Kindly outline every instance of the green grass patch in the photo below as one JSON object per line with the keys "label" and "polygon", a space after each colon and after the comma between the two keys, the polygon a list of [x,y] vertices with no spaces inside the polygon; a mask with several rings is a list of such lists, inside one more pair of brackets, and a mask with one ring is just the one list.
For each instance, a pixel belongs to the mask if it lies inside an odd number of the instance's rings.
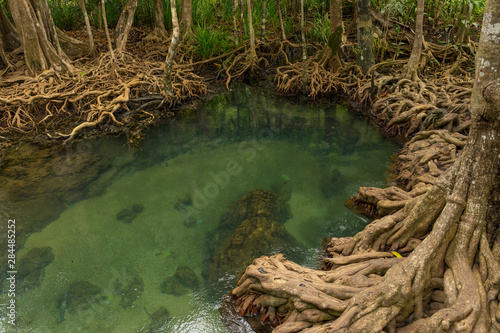
{"label": "green grass patch", "polygon": [[214,28],[209,27],[205,25],[197,25],[195,31],[196,49],[196,53],[203,59],[208,59],[222,54],[234,48],[235,46],[228,33],[227,33],[218,27]]}

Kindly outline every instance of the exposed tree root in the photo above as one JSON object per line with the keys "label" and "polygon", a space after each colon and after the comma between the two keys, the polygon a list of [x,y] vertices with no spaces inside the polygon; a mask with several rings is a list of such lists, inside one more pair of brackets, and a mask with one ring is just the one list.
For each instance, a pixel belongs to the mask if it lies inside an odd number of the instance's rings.
{"label": "exposed tree root", "polygon": [[405,206],[412,198],[420,196],[426,192],[437,180],[458,158],[466,142],[466,137],[458,133],[451,133],[446,130],[421,131],[407,142],[399,153],[395,168],[397,173],[395,183],[402,188],[393,186],[384,189],[369,187],[361,187],[357,195],[346,201],[346,205],[353,210],[371,217],[376,218],[391,214]]}
{"label": "exposed tree root", "polygon": [[465,81],[455,78],[445,78],[437,81],[423,80],[413,81],[382,76],[378,78],[372,83],[365,83],[360,90],[360,100],[365,101],[369,100],[374,94],[378,94],[381,98],[377,99],[370,111],[376,121],[392,134],[410,137],[417,132],[432,129],[446,129],[452,132],[467,133],[470,126],[470,99],[473,81]]}
{"label": "exposed tree root", "polygon": [[[488,204],[488,195],[498,204],[498,179],[497,161],[487,166],[472,163],[493,151],[499,152],[497,134],[489,134],[477,127],[469,138],[473,143],[463,152],[471,122],[469,108],[473,81],[447,77],[435,82],[426,79],[413,81],[381,75],[347,81],[352,85],[345,85],[346,72],[332,74],[311,60],[307,65],[310,97],[335,91],[354,92],[362,102],[376,100],[372,113],[382,126],[396,134],[413,137],[403,148],[396,166],[397,174],[396,183],[405,189],[393,186],[385,189],[361,188],[353,201],[378,219],[369,224],[364,230],[353,237],[331,239],[327,244],[323,270],[312,270],[298,266],[279,255],[257,259],[246,270],[231,294],[240,316],[260,315],[261,322],[269,322],[276,332],[381,332],[498,331],[500,326],[499,305],[500,232],[486,233],[486,208],[499,206]],[[278,90],[285,92],[296,92],[301,90],[301,64],[279,67],[277,76]],[[377,65],[372,71],[390,63]]]}
{"label": "exposed tree root", "polygon": [[[411,186],[410,193],[394,187],[383,190],[366,189],[359,192],[379,208],[388,204],[390,209],[381,211],[385,216],[373,222],[354,237],[332,239],[328,242],[323,270],[306,269],[286,260],[280,255],[256,259],[247,269],[231,294],[241,315],[260,314],[262,320],[276,327],[273,332],[389,332],[422,332],[473,331],[490,332],[499,331],[498,309],[500,284],[499,233],[486,235],[486,214],[488,199],[498,203],[498,160],[484,158],[487,153],[500,151],[496,132],[488,137],[484,130],[477,128],[469,138],[470,142],[451,166],[434,181],[434,185],[421,181]],[[406,146],[406,156],[415,156],[402,162],[418,173],[433,159],[432,149],[445,149],[445,158],[450,156],[465,144],[465,138],[459,134],[434,130],[421,133]],[[478,159],[486,161],[484,165],[471,162]]]}
{"label": "exposed tree root", "polygon": [[[258,56],[256,51],[250,47],[243,53],[236,55],[232,62],[226,69],[226,73],[227,77],[226,82],[226,86],[229,90],[229,85],[232,79],[240,77],[249,72],[252,73],[259,69],[262,62],[264,65],[264,67],[268,65],[268,61],[266,58]],[[256,48],[262,43],[256,43]]]}
{"label": "exposed tree root", "polygon": [[[164,63],[153,61],[138,61],[128,53],[121,53],[114,62],[109,60],[109,54],[104,54],[94,61],[78,65],[79,73],[63,74],[48,70],[33,78],[19,77],[15,74],[8,79],[16,82],[16,85],[10,85],[2,89],[0,96],[2,111],[0,119],[0,131],[4,134],[17,130],[24,131],[44,131],[50,138],[65,137],[70,140],[82,129],[97,125],[109,118],[116,126],[124,128],[135,122],[150,122],[155,116],[145,110],[129,113],[128,105],[135,100],[134,106],[138,108],[137,101],[142,97],[153,95],[157,101],[155,107],[164,105],[170,107],[181,100],[206,93],[207,87],[201,78],[193,73],[189,67],[178,68],[174,64],[173,75],[174,96],[162,95],[162,74]],[[77,117],[80,123],[68,134],[63,134],[50,130],[62,115]],[[117,73],[109,76],[108,73]]]}
{"label": "exposed tree root", "polygon": [[[313,60],[309,60],[306,65],[307,75],[307,86],[306,90],[309,97],[314,99],[319,96],[329,95],[340,92],[351,95],[361,87],[363,75],[360,67],[355,65],[346,66],[338,71],[334,73],[326,69],[319,63]],[[278,92],[288,94],[293,94],[302,90],[302,62],[276,68],[277,69],[276,82]]]}

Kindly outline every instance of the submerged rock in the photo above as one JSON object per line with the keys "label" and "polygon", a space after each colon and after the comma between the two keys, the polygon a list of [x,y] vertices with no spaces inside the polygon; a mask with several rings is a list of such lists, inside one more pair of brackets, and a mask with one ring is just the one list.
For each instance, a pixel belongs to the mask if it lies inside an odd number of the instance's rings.
{"label": "submerged rock", "polygon": [[168,277],[162,282],[161,287],[161,293],[172,294],[178,296],[186,294],[189,290],[197,290],[199,286],[198,278],[196,274],[189,266],[185,265],[179,265],[176,270],[173,276]]}
{"label": "submerged rock", "polygon": [[[299,245],[298,241],[288,233],[283,224],[291,215],[289,205],[279,194],[266,190],[256,190],[246,194],[234,203],[230,204],[228,212],[221,217],[220,228],[232,229],[237,222],[236,229],[226,238],[210,262],[206,275],[209,282],[214,283],[222,276],[228,274],[237,276],[257,257],[283,251],[289,248],[294,248]],[[227,234],[227,231],[222,233]]]}
{"label": "submerged rock", "polygon": [[179,282],[174,276],[169,276],[171,277],[168,277],[161,283],[160,288],[161,292],[165,294],[169,294],[177,296],[181,296],[185,294],[189,291],[189,289]]}
{"label": "submerged rock", "polygon": [[117,213],[116,217],[117,219],[122,221],[125,223],[132,223],[136,216],[141,213],[144,209],[144,208],[143,204],[138,203],[140,204],[134,204],[129,207],[124,209],[118,213]]}
{"label": "submerged rock", "polygon": [[231,236],[242,222],[252,217],[265,217],[282,224],[292,216],[289,204],[287,202],[286,198],[274,192],[264,189],[257,189],[244,195],[239,199],[229,205],[228,210],[221,216],[217,230],[207,233],[206,239],[210,240],[208,246],[211,253],[218,251],[227,238]]}
{"label": "submerged rock", "polygon": [[88,186],[97,179],[101,172],[110,167],[110,157],[101,155],[93,154],[91,148],[86,147],[86,143],[80,142],[72,146],[41,148],[34,145],[23,144],[9,149],[3,160],[0,170],[0,195],[2,199],[3,209],[11,216],[23,216],[23,223],[16,225],[16,242],[18,247],[22,246],[29,234],[40,231],[48,224],[56,219],[66,206],[74,203],[86,197],[88,193]]}
{"label": "submerged rock", "polygon": [[174,272],[174,277],[184,285],[192,289],[197,289],[199,285],[199,283],[198,278],[196,274],[189,266],[185,265],[179,265],[177,268],[175,274]]}
{"label": "submerged rock", "polygon": [[18,289],[18,293],[22,293],[30,289],[37,287],[42,281],[46,266],[50,264],[54,260],[54,255],[51,247],[38,247],[30,250],[24,257],[20,259],[18,266],[19,268],[17,276]]}
{"label": "submerged rock", "polygon": [[322,193],[324,197],[329,198],[334,195],[342,192],[347,184],[346,180],[342,175],[339,169],[334,167],[329,170],[323,173],[323,180],[320,185]]}
{"label": "submerged rock", "polygon": [[142,278],[138,274],[133,271],[129,271],[130,276],[124,284],[121,280],[116,280],[114,284],[114,289],[115,293],[121,295],[120,304],[124,309],[132,306],[135,301],[141,296],[144,289],[144,283]]}
{"label": "submerged rock", "polygon": [[170,317],[169,311],[164,307],[162,306],[156,311],[151,315],[147,314],[150,316],[151,320],[151,324],[149,325],[148,332],[151,333],[162,333],[166,331],[166,323],[169,321]]}
{"label": "submerged rock", "polygon": [[198,219],[190,213],[193,209],[192,206],[193,202],[191,194],[187,194],[185,197],[181,198],[178,199],[174,205],[174,208],[178,211],[179,211],[183,219],[184,225],[187,227],[193,227],[197,225],[197,221]]}
{"label": "submerged rock", "polygon": [[214,281],[223,274],[229,274],[237,276],[256,258],[266,254],[270,254],[284,251],[288,247],[295,246],[299,243],[289,234],[284,225],[265,217],[254,217],[244,221],[237,229],[232,236],[228,238],[222,247],[213,259],[210,265],[210,270],[209,281]]}
{"label": "submerged rock", "polygon": [[58,323],[64,321],[66,311],[72,314],[76,313],[78,311],[89,309],[94,304],[106,298],[102,294],[102,290],[99,286],[94,285],[87,281],[76,281],[71,283],[68,289],[64,293],[59,296],[57,304],[59,311]]}

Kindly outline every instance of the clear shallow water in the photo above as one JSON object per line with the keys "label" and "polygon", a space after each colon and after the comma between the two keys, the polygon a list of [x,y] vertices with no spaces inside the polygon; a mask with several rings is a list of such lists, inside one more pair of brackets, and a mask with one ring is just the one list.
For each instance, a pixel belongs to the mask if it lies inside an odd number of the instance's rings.
{"label": "clear shallow water", "polygon": [[[273,97],[261,91],[240,86],[230,94],[216,97],[192,114],[150,131],[140,150],[124,149],[122,139],[102,139],[80,143],[54,172],[66,173],[78,160],[79,153],[107,157],[111,162],[87,186],[90,194],[79,201],[67,205],[58,217],[39,232],[31,234],[16,257],[21,258],[33,248],[51,246],[54,259],[45,269],[40,285],[17,297],[17,319],[24,332],[151,332],[151,315],[162,306],[171,314],[159,332],[227,332],[219,316],[220,299],[234,287],[234,276],[226,276],[220,271],[221,284],[206,284],[202,274],[211,255],[207,232],[217,232],[218,222],[230,203],[249,191],[262,188],[275,189],[285,182],[291,189],[290,206],[293,216],[283,225],[303,246],[291,256],[301,264],[315,267],[323,236],[351,236],[364,227],[368,221],[344,208],[344,200],[355,194],[359,186],[383,186],[390,156],[399,146],[385,139],[364,120],[349,112],[342,106],[314,107],[293,104]],[[83,309],[71,312],[61,302],[70,284],[76,281],[87,281],[101,288],[100,300]],[[192,267],[201,286],[181,296],[161,293],[160,288],[165,278],[173,275],[180,264]],[[117,285],[127,285],[136,278],[142,279],[142,286],[126,293],[133,295],[133,304],[123,307],[123,293],[117,291]],[[117,213],[135,204],[140,204],[144,207],[130,224],[117,219]],[[179,210],[178,203],[191,197],[190,212]],[[13,215],[7,211],[2,217],[15,218],[21,224],[24,217]],[[3,310],[9,299],[3,292],[0,301]],[[4,321],[0,330],[13,331]],[[245,331],[245,323],[241,321],[241,331]]]}

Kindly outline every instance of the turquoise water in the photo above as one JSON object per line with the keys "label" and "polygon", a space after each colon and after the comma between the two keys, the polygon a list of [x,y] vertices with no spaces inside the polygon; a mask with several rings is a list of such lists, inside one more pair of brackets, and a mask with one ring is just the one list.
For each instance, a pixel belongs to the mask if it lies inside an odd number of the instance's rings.
{"label": "turquoise water", "polygon": [[[364,120],[338,105],[313,107],[276,98],[260,90],[239,86],[230,94],[215,97],[200,108],[179,119],[149,131],[139,150],[128,150],[120,137],[78,142],[74,149],[64,155],[54,172],[59,181],[67,182],[61,175],[71,174],[80,156],[98,156],[108,161],[95,175],[81,184],[86,194],[77,200],[69,200],[53,220],[40,230],[26,238],[22,249],[17,251],[16,258],[23,258],[31,249],[50,246],[54,258],[44,269],[38,285],[16,297],[17,324],[23,332],[227,332],[219,313],[220,301],[234,286],[235,276],[219,272],[219,283],[206,283],[203,273],[211,256],[212,240],[206,236],[218,232],[219,219],[227,210],[229,204],[249,191],[262,188],[273,190],[285,184],[291,191],[289,201],[292,217],[283,224],[301,245],[295,250],[289,249],[293,259],[304,265],[315,267],[323,236],[350,236],[363,228],[368,221],[344,208],[345,199],[355,194],[360,186],[383,186],[390,157],[399,147],[383,137]],[[178,265],[187,265],[194,271],[200,287],[186,289],[183,295],[161,293],[163,280],[175,274]],[[76,281],[86,281],[100,289],[87,303],[75,309],[69,309],[70,285]],[[6,209],[1,218],[15,218],[18,224],[29,223],[30,211],[24,214]],[[152,319],[162,306],[169,312],[152,327]],[[3,313],[1,331],[13,331]],[[4,288],[0,301],[3,310],[9,301]],[[248,325],[243,321],[234,324],[242,332],[249,331]],[[179,204],[189,201],[190,211],[179,209]],[[28,194],[19,200],[30,199]]]}

